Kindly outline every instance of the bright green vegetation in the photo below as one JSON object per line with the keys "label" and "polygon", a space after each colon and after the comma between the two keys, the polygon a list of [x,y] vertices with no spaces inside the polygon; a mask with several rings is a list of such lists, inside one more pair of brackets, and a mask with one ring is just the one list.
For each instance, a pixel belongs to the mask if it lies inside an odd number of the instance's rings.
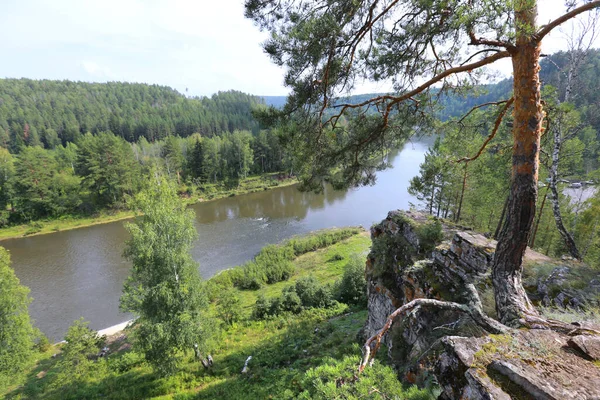
{"label": "bright green vegetation", "polygon": [[295,270],[295,266],[292,261],[299,255],[329,246],[359,233],[360,228],[343,228],[314,233],[303,237],[291,239],[282,244],[265,246],[253,259],[242,266],[224,271],[210,281],[219,287],[211,289],[211,291],[233,286],[243,289],[257,289],[266,284],[271,284],[288,280]]}
{"label": "bright green vegetation", "polygon": [[30,302],[29,289],[21,285],[10,266],[10,257],[8,251],[0,247],[0,387],[6,384],[14,374],[20,373],[30,362],[33,355],[34,331],[29,317],[28,308]]}
{"label": "bright green vegetation", "polygon": [[[263,399],[267,398],[292,399],[370,398],[435,399],[429,391],[402,386],[392,368],[385,364],[384,356],[358,378],[354,377],[360,354],[360,343],[356,337],[367,316],[364,305],[351,307],[337,302],[329,308],[309,308],[296,313],[287,313],[261,320],[251,319],[252,308],[259,296],[276,297],[286,288],[310,277],[322,285],[333,285],[357,258],[363,260],[371,241],[365,233],[359,233],[323,248],[307,252],[293,260],[294,272],[287,281],[264,286],[259,290],[227,289],[211,303],[210,309],[217,317],[232,307],[242,311],[232,320],[215,320],[214,327],[216,332],[207,340],[205,347],[214,359],[214,366],[208,371],[189,351],[182,355],[178,372],[168,377],[163,377],[152,369],[135,347],[119,351],[127,343],[119,341],[109,344],[112,353],[105,359],[93,360],[77,358],[88,344],[97,339],[78,322],[69,330],[72,340],[62,347],[62,354],[55,358],[50,357],[57,348],[39,354],[39,361],[11,387],[0,390],[7,398],[71,399],[86,398],[130,399],[134,398],[221,399]],[[248,356],[252,356],[247,374],[240,373]],[[230,299],[223,305],[224,298]],[[129,335],[135,337],[135,330]]]}
{"label": "bright green vegetation", "polygon": [[195,215],[177,196],[175,186],[164,179],[159,179],[135,197],[134,206],[142,214],[125,226],[131,237],[126,243],[124,256],[132,262],[132,270],[124,285],[123,294],[120,300],[120,306],[123,311],[132,313],[138,317],[135,344],[155,370],[162,375],[171,374],[177,370],[178,353],[197,347],[203,350],[210,321],[206,314],[207,299],[198,270],[198,264],[193,259],[190,252],[193,242],[198,236],[194,225]]}
{"label": "bright green vegetation", "polygon": [[[166,87],[118,83],[98,84],[8,79],[0,82],[0,228],[10,228],[2,237],[17,234],[33,234],[44,229],[59,230],[77,223],[86,224],[90,221],[129,210],[128,202],[152,176],[163,175],[177,184],[179,195],[189,201],[222,197],[276,186],[290,175],[280,171],[293,171],[294,158],[289,155],[279,140],[281,133],[276,129],[260,130],[250,111],[265,106],[259,98],[236,92],[219,93],[210,99],[187,98]],[[11,228],[20,225],[29,225],[24,230]],[[74,220],[65,224],[62,219]]]}

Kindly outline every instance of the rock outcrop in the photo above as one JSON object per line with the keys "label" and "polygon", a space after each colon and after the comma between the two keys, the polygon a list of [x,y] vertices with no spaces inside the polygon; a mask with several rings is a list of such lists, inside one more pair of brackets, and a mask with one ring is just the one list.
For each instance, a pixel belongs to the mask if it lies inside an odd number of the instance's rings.
{"label": "rock outcrop", "polygon": [[[587,336],[570,338],[551,331],[515,331],[505,335],[489,335],[464,312],[426,308],[417,309],[395,323],[383,339],[391,360],[406,381],[420,383],[435,379],[443,390],[442,399],[508,399],[521,392],[520,398],[553,399],[577,399],[600,398],[600,369],[597,363],[598,341]],[[487,315],[494,316],[493,294],[489,275],[497,242],[476,233],[432,219],[422,213],[394,211],[383,221],[371,228],[373,246],[367,260],[368,318],[364,328],[364,336],[368,337],[378,332],[393,311],[416,298],[428,298],[467,304],[473,301],[473,293],[467,289],[475,286]],[[548,276],[536,280],[534,276],[529,277],[530,296],[540,303],[565,305],[577,307],[595,297],[593,289],[564,291],[543,289],[570,286],[558,281],[576,275],[571,266],[563,265],[541,254],[528,249],[525,262],[528,269],[549,271]]]}

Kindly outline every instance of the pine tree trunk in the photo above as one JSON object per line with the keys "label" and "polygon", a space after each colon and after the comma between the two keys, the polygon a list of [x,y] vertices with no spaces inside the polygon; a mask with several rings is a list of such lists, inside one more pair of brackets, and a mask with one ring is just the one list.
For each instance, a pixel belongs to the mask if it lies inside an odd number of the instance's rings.
{"label": "pine tree trunk", "polygon": [[517,45],[512,54],[514,77],[514,113],[512,175],[510,192],[506,219],[498,240],[492,272],[492,280],[495,292],[496,311],[502,323],[512,326],[519,326],[523,317],[527,315],[537,315],[537,312],[529,300],[522,285],[522,262],[526,249],[536,209],[540,138],[542,130],[543,113],[540,92],[539,69],[540,44],[533,38],[531,33],[536,27],[537,4],[528,0],[517,0],[515,4],[515,17],[517,29]]}
{"label": "pine tree trunk", "polygon": [[500,234],[504,221],[506,212],[508,205],[509,197],[507,197],[504,203],[504,204],[500,218],[498,222],[497,227],[493,236],[493,238],[497,240]]}

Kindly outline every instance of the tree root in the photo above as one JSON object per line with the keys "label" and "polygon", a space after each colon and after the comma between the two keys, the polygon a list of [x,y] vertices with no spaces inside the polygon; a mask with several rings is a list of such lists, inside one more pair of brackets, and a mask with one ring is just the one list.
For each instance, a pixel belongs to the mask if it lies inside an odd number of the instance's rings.
{"label": "tree root", "polygon": [[423,307],[431,307],[462,312],[468,314],[473,320],[477,324],[490,333],[504,333],[509,332],[510,328],[487,316],[478,310],[477,307],[472,307],[462,304],[453,302],[430,299],[415,299],[404,305],[389,315],[383,327],[366,341],[363,350],[363,358],[359,367],[359,374],[363,371],[366,366],[371,364],[380,346],[383,337],[391,327],[396,318],[404,315],[413,310],[417,310]]}
{"label": "tree root", "polygon": [[[399,308],[389,315],[383,327],[366,341],[363,347],[363,358],[359,366],[359,373],[362,373],[367,365],[371,365],[378,350],[384,335],[389,331],[395,319],[404,315],[413,310],[417,310],[423,307],[432,307],[449,310],[462,312],[468,314],[474,322],[485,330],[491,333],[507,333],[512,329],[491,318],[482,313],[477,306],[473,307],[455,302],[443,301],[432,299],[415,299]],[[579,326],[574,324],[570,324],[555,320],[542,318],[535,315],[526,315],[520,321],[523,327],[530,329],[549,329],[569,336],[584,335],[600,335],[600,331]]]}
{"label": "tree root", "polygon": [[600,336],[600,331],[589,328],[582,327],[577,324],[566,323],[561,321],[543,318],[535,315],[526,315],[519,321],[523,327],[531,329],[543,329],[552,330],[556,332],[570,336],[585,335],[589,335]]}

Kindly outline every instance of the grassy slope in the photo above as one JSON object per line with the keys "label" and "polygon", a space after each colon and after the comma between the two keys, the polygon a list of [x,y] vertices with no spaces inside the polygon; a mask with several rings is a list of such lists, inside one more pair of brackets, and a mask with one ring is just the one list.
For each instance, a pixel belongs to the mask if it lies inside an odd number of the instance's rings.
{"label": "grassy slope", "polygon": [[[82,217],[66,216],[58,219],[37,221],[31,224],[27,224],[8,227],[0,229],[0,240],[20,237],[45,234],[74,229],[132,218],[135,214],[131,211],[107,211],[105,210],[92,217]],[[254,176],[241,181],[239,186],[232,189],[227,189],[220,185],[214,184],[206,185],[207,194],[200,193],[185,200],[188,204],[192,204],[200,202],[235,196],[294,184],[297,180],[289,179],[281,182],[268,180],[261,176]]]}
{"label": "grassy slope", "polygon": [[[295,316],[282,316],[270,321],[248,321],[237,324],[222,333],[220,339],[214,341],[212,353],[215,361],[213,369],[209,373],[191,358],[187,359],[178,375],[168,378],[158,378],[146,364],[130,360],[134,353],[121,352],[112,355],[107,362],[92,363],[93,373],[85,374],[79,379],[70,376],[67,380],[75,382],[65,387],[55,383],[60,377],[59,357],[50,358],[57,349],[52,349],[40,357],[40,361],[29,372],[22,388],[3,393],[9,398],[40,398],[57,399],[98,397],[116,399],[147,398],[252,399],[277,398],[294,398],[302,391],[301,382],[306,370],[327,363],[327,357],[339,358],[361,355],[355,335],[365,322],[366,310],[348,310],[347,306],[341,305],[333,310],[310,310]],[[324,249],[302,255],[295,260],[296,273],[290,280],[265,287],[261,291],[268,296],[274,296],[280,293],[282,288],[303,276],[313,275],[323,282],[333,282],[338,279],[350,255],[354,253],[364,254],[369,250],[370,242],[367,232],[355,236]],[[260,291],[241,291],[240,295],[244,309],[248,315]],[[240,373],[245,360],[250,355],[254,356],[250,364],[250,373],[245,375]],[[123,372],[115,372],[115,366],[132,365],[131,369]],[[342,260],[330,261],[334,255],[343,256]],[[48,374],[42,378],[35,377],[43,370]],[[116,343],[114,350],[123,343]]]}

